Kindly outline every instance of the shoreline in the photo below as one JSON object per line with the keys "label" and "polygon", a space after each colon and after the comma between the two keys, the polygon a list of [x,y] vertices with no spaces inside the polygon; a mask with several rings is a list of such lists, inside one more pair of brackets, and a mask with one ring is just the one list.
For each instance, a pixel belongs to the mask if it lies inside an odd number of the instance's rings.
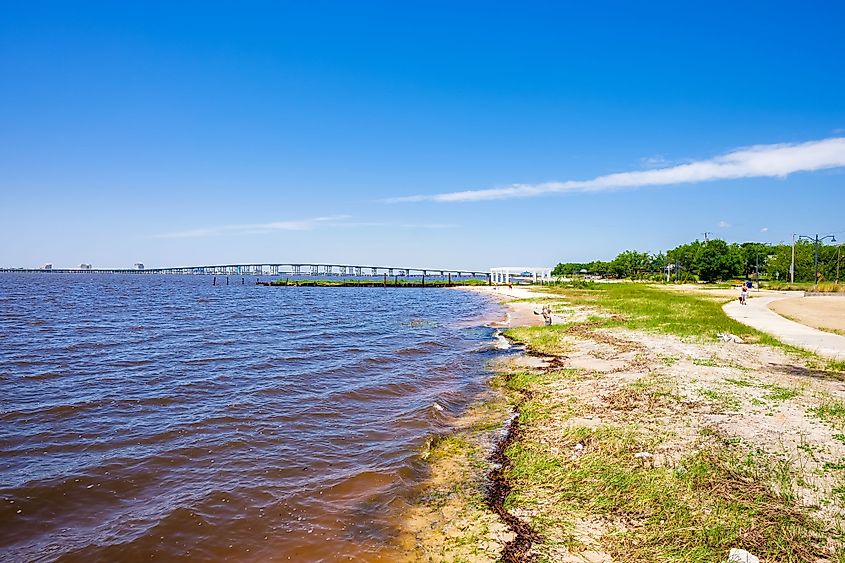
{"label": "shoreline", "polygon": [[[589,292],[496,286],[461,289],[483,293],[505,307],[505,318],[489,326],[510,330],[506,337],[525,346],[525,351],[491,365],[490,395],[469,408],[450,435],[432,447],[428,457],[431,472],[402,526],[403,546],[414,554],[408,560],[526,561],[531,560],[580,561],[725,560],[730,548],[744,549],[764,559],[830,560],[845,555],[845,472],[835,469],[845,458],[845,418],[838,419],[837,404],[845,408],[845,375],[751,332],[739,332],[750,344],[727,343],[697,336],[691,338],[636,328],[629,314],[614,311],[614,302],[592,304]],[[534,312],[542,302],[552,304],[554,326],[546,327]],[[750,470],[737,461],[755,451],[754,480],[731,481]],[[721,296],[681,296],[720,308]],[[623,482],[604,481],[602,466],[627,476]],[[594,504],[624,482],[627,492]],[[700,465],[704,473],[691,482],[687,470]],[[720,535],[695,535],[711,526],[721,527]]]}
{"label": "shoreline", "polygon": [[[442,561],[454,558],[471,561],[521,561],[539,537],[528,524],[507,510],[504,504],[511,489],[506,473],[509,463],[506,450],[519,439],[520,403],[514,403],[505,388],[509,379],[506,366],[521,365],[534,368],[545,366],[546,361],[522,349],[519,354],[498,360],[489,368],[493,374],[488,382],[489,393],[470,407],[466,413],[454,421],[454,428],[447,436],[430,445],[424,457],[429,463],[431,474],[419,488],[418,503],[410,507],[401,527],[399,545],[414,552],[407,560]],[[498,286],[463,286],[454,289],[479,293],[502,306],[505,317],[484,324],[497,329],[543,326],[542,317],[538,314],[534,303],[516,300],[540,297],[529,289]],[[452,521],[459,508],[448,504],[431,506],[430,499],[442,496],[442,489],[463,486],[475,487],[474,506],[470,509],[471,517],[459,522]],[[450,538],[458,537],[456,530],[475,539],[478,543],[464,554],[442,549]]]}

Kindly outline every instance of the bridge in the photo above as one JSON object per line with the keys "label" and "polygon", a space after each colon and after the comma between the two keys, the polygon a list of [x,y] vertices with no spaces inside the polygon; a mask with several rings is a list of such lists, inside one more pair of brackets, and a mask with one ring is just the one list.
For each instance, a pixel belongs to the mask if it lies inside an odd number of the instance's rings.
{"label": "bridge", "polygon": [[158,268],[93,268],[89,267],[71,268],[0,268],[0,272],[34,273],[99,274],[166,275],[233,275],[330,277],[334,276],[357,277],[451,277],[482,278],[490,280],[490,273],[485,271],[436,268],[418,268],[312,263],[247,263],[216,265]]}

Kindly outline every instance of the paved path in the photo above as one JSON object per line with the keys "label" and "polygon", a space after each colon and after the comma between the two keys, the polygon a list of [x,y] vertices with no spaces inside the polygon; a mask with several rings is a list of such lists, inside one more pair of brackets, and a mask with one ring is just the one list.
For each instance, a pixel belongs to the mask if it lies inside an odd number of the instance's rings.
{"label": "paved path", "polygon": [[752,293],[747,305],[743,306],[736,299],[724,305],[723,309],[728,316],[742,323],[772,335],[785,343],[808,350],[824,357],[840,360],[845,360],[845,336],[824,332],[808,326],[787,319],[770,310],[767,305],[775,300],[801,298],[797,296],[780,294],[756,296]]}

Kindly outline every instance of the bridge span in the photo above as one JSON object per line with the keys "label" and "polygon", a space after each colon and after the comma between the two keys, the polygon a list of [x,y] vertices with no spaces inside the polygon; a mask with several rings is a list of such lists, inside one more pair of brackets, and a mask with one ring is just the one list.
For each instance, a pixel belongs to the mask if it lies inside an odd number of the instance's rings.
{"label": "bridge span", "polygon": [[486,271],[436,268],[420,268],[311,263],[245,263],[236,264],[157,268],[32,268],[0,268],[0,272],[37,273],[106,274],[161,275],[232,275],[330,277],[336,276],[351,277],[380,277],[384,276],[413,277],[447,277],[447,276],[490,279],[490,273]]}

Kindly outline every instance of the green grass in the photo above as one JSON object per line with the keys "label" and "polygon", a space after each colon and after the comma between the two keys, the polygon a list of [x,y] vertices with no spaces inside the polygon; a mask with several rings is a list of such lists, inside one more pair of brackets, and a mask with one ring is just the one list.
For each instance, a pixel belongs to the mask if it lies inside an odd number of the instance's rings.
{"label": "green grass", "polygon": [[765,396],[766,399],[776,401],[784,401],[792,399],[799,396],[801,392],[800,388],[790,387],[786,387],[775,385],[764,386],[770,391]]}
{"label": "green grass", "polygon": [[841,401],[832,400],[824,403],[818,407],[811,409],[811,412],[824,421],[837,429],[845,430],[845,404]]}
{"label": "green grass", "polygon": [[725,378],[724,381],[731,384],[741,387],[756,387],[760,385],[745,379]]}
{"label": "green grass", "polygon": [[735,394],[727,392],[721,392],[711,389],[704,389],[699,391],[699,395],[707,399],[711,402],[715,404],[723,410],[732,411],[738,410],[740,406],[740,402],[738,398]]}
{"label": "green grass", "polygon": [[[590,514],[625,523],[625,528],[609,533],[602,542],[614,558],[621,561],[679,561],[702,562],[722,561],[731,547],[742,546],[767,561],[807,561],[826,556],[822,549],[825,539],[823,525],[810,517],[805,510],[795,505],[789,467],[762,454],[745,452],[740,444],[716,440],[709,441],[674,467],[656,466],[633,457],[639,451],[654,451],[661,440],[647,437],[635,427],[606,426],[598,429],[576,427],[565,430],[556,443],[562,454],[554,455],[543,445],[523,441],[514,444],[507,453],[512,461],[510,476],[517,485],[506,504],[513,509],[530,499],[535,488],[554,491],[554,502],[544,515],[549,522]],[[585,446],[574,459],[570,454],[579,442]],[[539,519],[532,524],[540,528],[544,521]]]}
{"label": "green grass", "polygon": [[607,322],[609,326],[617,325],[632,329],[672,334],[677,336],[712,339],[718,333],[729,333],[737,335],[746,340],[768,343],[778,343],[775,339],[728,317],[720,308],[728,299],[679,292],[638,283],[595,284],[591,289],[566,289],[550,288],[546,291],[560,294],[572,303],[597,306],[617,316]]}
{"label": "green grass", "polygon": [[508,338],[524,344],[528,350],[536,353],[550,355],[557,355],[565,353],[569,347],[564,341],[563,337],[570,325],[552,325],[553,326],[518,327],[507,329],[504,333]]}

